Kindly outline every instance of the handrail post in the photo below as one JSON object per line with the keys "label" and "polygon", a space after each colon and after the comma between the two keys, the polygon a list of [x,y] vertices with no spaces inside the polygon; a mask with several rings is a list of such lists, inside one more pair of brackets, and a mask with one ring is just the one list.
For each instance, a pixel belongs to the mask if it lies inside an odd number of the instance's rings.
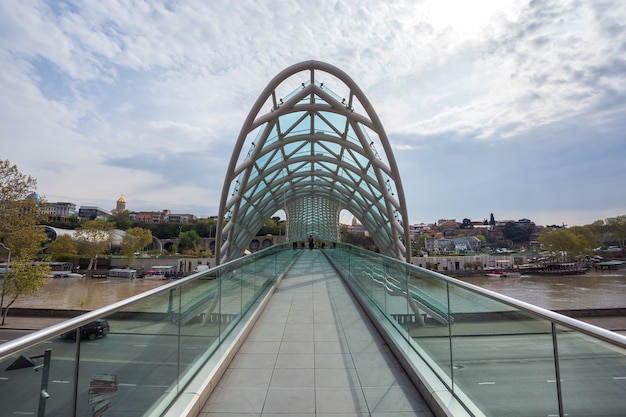
{"label": "handrail post", "polygon": [[551,330],[553,343],[553,347],[555,368],[556,383],[557,393],[558,406],[559,410],[559,417],[563,417],[564,416],[562,392],[562,388],[560,371],[560,367],[558,349],[557,332],[556,327],[556,323],[551,322]]}

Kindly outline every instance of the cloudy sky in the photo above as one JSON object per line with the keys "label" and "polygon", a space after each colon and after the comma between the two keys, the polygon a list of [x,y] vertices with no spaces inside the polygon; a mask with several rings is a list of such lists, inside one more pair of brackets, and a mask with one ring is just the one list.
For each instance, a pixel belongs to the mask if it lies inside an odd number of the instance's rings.
{"label": "cloudy sky", "polygon": [[120,194],[128,201],[127,208],[135,211],[164,209],[201,216],[216,215],[225,171],[239,130],[257,96],[280,70],[309,58],[327,62],[348,73],[366,94],[383,122],[401,172],[411,223],[433,222],[441,218],[483,220],[493,213],[497,219],[529,218],[539,224],[580,225],[626,213],[626,2],[619,0],[527,0],[337,1],[119,0],[67,1],[5,0],[0,2],[0,157],[38,180],[38,192],[49,201],[67,201],[111,210]]}

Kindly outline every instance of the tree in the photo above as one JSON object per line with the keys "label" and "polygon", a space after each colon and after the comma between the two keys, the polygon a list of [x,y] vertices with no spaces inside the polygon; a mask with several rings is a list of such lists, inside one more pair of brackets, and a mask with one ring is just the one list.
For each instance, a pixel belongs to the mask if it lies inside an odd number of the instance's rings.
{"label": "tree", "polygon": [[593,236],[588,230],[583,227],[574,227],[570,229],[563,228],[557,229],[544,229],[539,237],[539,241],[545,249],[554,252],[565,252],[568,260],[573,261],[579,254],[589,253],[595,240]]}
{"label": "tree", "polygon": [[130,211],[126,210],[123,211],[115,213],[114,219],[117,229],[124,230],[126,230],[132,227],[133,223],[131,219],[130,218]]}
{"label": "tree", "polygon": [[16,165],[12,165],[7,161],[0,161],[0,241],[10,249],[14,258],[29,260],[39,251],[43,242],[48,239],[42,227],[38,226],[40,219],[39,200],[27,197],[34,193],[36,188],[36,180],[20,172]]}
{"label": "tree", "polygon": [[489,225],[494,226],[496,223],[495,218],[492,212],[490,215]]}
{"label": "tree", "polygon": [[121,254],[126,257],[126,266],[130,267],[135,262],[135,253],[141,250],[147,246],[152,242],[152,234],[150,230],[137,227],[127,229],[121,243]]}
{"label": "tree", "polygon": [[473,228],[473,226],[472,221],[468,218],[464,218],[460,226],[461,229],[469,229]]}
{"label": "tree", "polygon": [[[34,295],[39,289],[39,288],[47,282],[47,278],[50,272],[48,265],[41,263],[36,263],[29,261],[17,260],[19,261],[12,261],[10,265],[10,270],[5,274],[2,285],[0,288],[0,306],[5,306],[2,315],[2,321],[1,325],[5,324],[7,315],[10,308],[21,295]],[[3,305],[7,299],[7,306]]]}
{"label": "tree", "polygon": [[201,238],[195,230],[191,230],[184,232],[179,233],[179,250],[181,253],[186,252],[196,252],[199,247],[200,247],[201,243]]}
{"label": "tree", "polygon": [[508,239],[516,243],[529,242],[532,235],[534,231],[534,227],[532,224],[528,223],[519,224],[514,222],[507,222],[503,229],[503,236]]}
{"label": "tree", "polygon": [[28,197],[36,191],[36,179],[21,173],[16,165],[12,165],[8,160],[0,160],[0,242],[11,251],[11,262],[8,267],[0,287],[0,308],[4,307],[5,298],[10,300],[3,313],[2,325],[9,308],[21,294],[35,292],[42,285],[47,274],[45,266],[32,262],[41,248],[41,244],[46,241],[47,237],[42,227],[38,226],[40,218],[40,212],[37,199]]}
{"label": "tree", "polygon": [[71,235],[59,235],[54,241],[49,244],[47,249],[47,253],[53,261],[68,261],[76,258],[78,254],[78,249],[76,244],[73,239]]}
{"label": "tree", "polygon": [[606,228],[607,232],[614,238],[618,241],[621,248],[625,247],[626,237],[626,215],[623,215],[611,218],[605,219]]}
{"label": "tree", "polygon": [[257,233],[257,236],[268,235],[277,235],[279,234],[279,230],[277,222],[277,217],[273,218],[267,219],[265,223]]}
{"label": "tree", "polygon": [[215,228],[216,230],[216,224],[214,219],[208,219],[206,220],[197,220],[195,224],[195,229],[198,234],[202,237],[207,238],[215,237],[216,235]]}
{"label": "tree", "polygon": [[97,256],[105,253],[109,249],[113,234],[113,225],[105,220],[99,219],[86,221],[81,228],[76,229],[75,236],[78,243],[79,253],[89,258],[90,260],[87,270],[95,269],[95,263]]}

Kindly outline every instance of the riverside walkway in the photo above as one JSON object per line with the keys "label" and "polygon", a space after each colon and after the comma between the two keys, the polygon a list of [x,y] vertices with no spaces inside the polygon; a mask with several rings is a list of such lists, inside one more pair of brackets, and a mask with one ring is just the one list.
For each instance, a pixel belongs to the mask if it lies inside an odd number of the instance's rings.
{"label": "riverside walkway", "polygon": [[239,415],[266,417],[279,415],[302,416],[340,415],[345,416],[434,416],[427,404],[407,376],[368,318],[351,295],[321,252],[305,251],[285,278],[201,411],[201,417],[223,417]]}

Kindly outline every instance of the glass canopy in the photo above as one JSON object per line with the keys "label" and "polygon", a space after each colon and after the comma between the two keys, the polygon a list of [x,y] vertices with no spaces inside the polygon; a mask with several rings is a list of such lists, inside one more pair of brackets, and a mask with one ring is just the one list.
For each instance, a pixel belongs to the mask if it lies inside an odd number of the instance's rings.
{"label": "glass canopy", "polygon": [[[323,241],[339,241],[339,212],[345,209],[358,219],[383,253],[396,258],[410,260],[410,250],[406,207],[401,183],[391,149],[379,119],[365,96],[351,78],[335,67],[318,61],[307,61],[288,68],[276,76],[261,94],[244,123],[233,152],[223,188],[218,221],[218,240],[222,245],[216,245],[216,258],[222,262],[240,257],[265,221],[281,209],[286,213],[286,240],[295,242],[304,241],[310,236]],[[337,83],[336,90],[346,91],[343,96],[329,89],[328,82]],[[280,95],[286,85],[292,85],[289,94]]]}

